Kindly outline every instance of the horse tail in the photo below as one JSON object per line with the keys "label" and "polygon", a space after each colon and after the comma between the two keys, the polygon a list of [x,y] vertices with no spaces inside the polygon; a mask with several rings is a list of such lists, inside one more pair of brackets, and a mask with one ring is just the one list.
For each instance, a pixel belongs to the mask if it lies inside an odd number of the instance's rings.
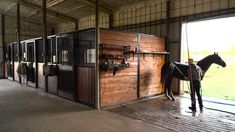
{"label": "horse tail", "polygon": [[165,77],[167,73],[168,68],[167,64],[169,63],[167,63],[163,65],[161,69],[161,83],[164,83],[165,81]]}

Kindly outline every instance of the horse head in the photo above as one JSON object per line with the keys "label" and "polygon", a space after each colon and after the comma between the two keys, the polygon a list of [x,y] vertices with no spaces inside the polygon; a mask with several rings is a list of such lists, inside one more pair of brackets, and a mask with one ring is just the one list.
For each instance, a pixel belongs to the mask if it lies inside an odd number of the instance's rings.
{"label": "horse head", "polygon": [[226,63],[225,62],[218,54],[219,53],[215,53],[215,51],[213,55],[211,55],[214,63],[219,65],[223,67],[226,67]]}

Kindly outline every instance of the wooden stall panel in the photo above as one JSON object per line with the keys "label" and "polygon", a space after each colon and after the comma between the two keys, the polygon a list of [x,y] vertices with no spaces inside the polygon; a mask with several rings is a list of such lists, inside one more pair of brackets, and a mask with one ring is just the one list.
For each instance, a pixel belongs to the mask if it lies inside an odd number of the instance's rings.
{"label": "wooden stall panel", "polygon": [[7,62],[5,62],[4,65],[5,69],[4,67],[5,73],[5,78],[7,78],[8,74],[7,66]]}
{"label": "wooden stall panel", "polygon": [[49,76],[48,79],[48,92],[53,94],[57,94],[57,90],[58,84],[57,86],[58,80],[57,82],[58,77],[56,76]]}
{"label": "wooden stall panel", "polygon": [[140,51],[144,54],[140,54],[140,97],[143,97],[150,96],[163,93],[163,87],[160,81],[161,73],[161,68],[165,61],[165,55],[161,54],[156,54],[152,52],[164,52],[165,50],[165,39],[151,35],[147,35],[141,34],[140,37]]}
{"label": "wooden stall panel", "polygon": [[[118,70],[115,76],[113,76],[113,74],[112,70],[104,71],[100,70],[100,88],[101,106],[107,106],[114,105],[127,102],[132,100],[137,99],[137,59],[138,59],[135,54],[135,56],[130,55],[130,57],[128,60],[129,64],[130,62],[130,67],[124,69]],[[129,45],[131,50],[136,48],[137,42],[137,38],[136,34],[123,33],[104,30],[100,30],[100,42],[101,44],[120,45],[124,46],[125,45]]]}
{"label": "wooden stall panel", "polygon": [[165,50],[165,38],[159,37],[152,35],[140,34],[140,51],[143,52],[164,52]]}
{"label": "wooden stall panel", "polygon": [[77,92],[78,97],[78,101],[94,106],[95,96],[95,78],[95,71],[94,67],[78,67],[77,70],[77,77],[76,86],[78,90],[77,89],[78,94]]}
{"label": "wooden stall panel", "polygon": [[68,65],[60,65],[59,63],[58,67],[59,65],[58,80],[58,95],[59,95],[65,98],[72,100],[74,99],[74,76],[73,67]]}
{"label": "wooden stall panel", "polygon": [[43,74],[43,63],[38,63],[38,88],[42,90],[45,90],[45,76]]}
{"label": "wooden stall panel", "polygon": [[19,77],[17,73],[17,69],[19,65],[19,62],[14,62],[14,76],[15,74],[14,79],[15,81],[19,82]]}
{"label": "wooden stall panel", "polygon": [[164,63],[165,60],[163,55],[155,55],[153,58],[153,55],[149,54],[150,55],[145,55],[145,57],[141,56],[140,59],[140,97],[143,97],[150,96],[163,93],[163,87],[160,81],[161,73],[161,68]]}

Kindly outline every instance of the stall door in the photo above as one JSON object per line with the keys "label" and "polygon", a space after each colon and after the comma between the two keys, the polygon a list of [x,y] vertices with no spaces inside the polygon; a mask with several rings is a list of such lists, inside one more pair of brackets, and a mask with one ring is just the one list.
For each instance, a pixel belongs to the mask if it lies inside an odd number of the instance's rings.
{"label": "stall door", "polygon": [[93,67],[78,67],[77,70],[77,74],[76,85],[77,89],[78,101],[89,105],[94,106],[95,94],[94,95],[95,91],[95,68]]}

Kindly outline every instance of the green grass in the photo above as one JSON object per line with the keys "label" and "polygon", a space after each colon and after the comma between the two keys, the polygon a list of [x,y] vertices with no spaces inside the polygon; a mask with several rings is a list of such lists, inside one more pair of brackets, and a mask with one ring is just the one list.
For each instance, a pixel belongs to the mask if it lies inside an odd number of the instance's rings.
{"label": "green grass", "polygon": [[[219,67],[218,65],[214,64],[212,65],[205,75],[204,79],[202,81],[202,96],[218,98],[222,99],[235,100],[235,73],[235,48],[231,48],[230,50],[222,53],[220,55],[225,61],[227,65],[225,68]],[[186,83],[184,83],[184,90],[187,91],[188,91],[188,87]],[[200,56],[206,56],[204,51],[201,54],[200,52]],[[199,54],[197,53],[196,53],[197,55]]]}

